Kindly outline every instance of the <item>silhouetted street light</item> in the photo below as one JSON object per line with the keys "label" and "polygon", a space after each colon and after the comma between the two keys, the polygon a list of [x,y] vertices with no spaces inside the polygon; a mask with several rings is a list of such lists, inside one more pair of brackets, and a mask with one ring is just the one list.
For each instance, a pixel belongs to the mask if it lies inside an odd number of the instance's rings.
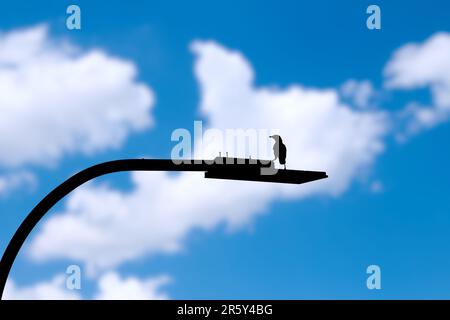
{"label": "silhouetted street light", "polygon": [[0,263],[0,300],[2,297],[8,276],[18,252],[33,229],[45,214],[58,202],[76,188],[87,182],[100,176],[115,172],[134,171],[200,171],[205,172],[205,178],[282,183],[300,184],[329,177],[325,172],[292,170],[275,170],[273,162],[265,160],[222,157],[218,157],[213,160],[192,160],[176,161],[168,159],[128,159],[105,162],[87,168],[74,175],[55,188],[34,207],[19,227],[6,248]]}

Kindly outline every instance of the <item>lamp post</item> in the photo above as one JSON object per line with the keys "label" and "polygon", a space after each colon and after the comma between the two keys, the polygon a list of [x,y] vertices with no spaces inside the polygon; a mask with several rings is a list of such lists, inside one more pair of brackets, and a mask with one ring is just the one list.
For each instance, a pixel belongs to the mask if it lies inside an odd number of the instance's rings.
{"label": "lamp post", "polygon": [[326,172],[290,170],[276,170],[270,175],[261,174],[261,170],[273,166],[271,162],[261,160],[229,158],[217,158],[213,160],[193,160],[175,161],[168,159],[127,159],[104,162],[85,169],[72,176],[55,188],[34,207],[16,231],[5,250],[0,263],[0,299],[2,298],[7,279],[15,259],[23,244],[33,229],[45,214],[64,197],[81,185],[100,176],[116,172],[133,171],[196,171],[205,172],[205,178],[269,182],[288,183],[299,184],[316,180],[327,178]]}

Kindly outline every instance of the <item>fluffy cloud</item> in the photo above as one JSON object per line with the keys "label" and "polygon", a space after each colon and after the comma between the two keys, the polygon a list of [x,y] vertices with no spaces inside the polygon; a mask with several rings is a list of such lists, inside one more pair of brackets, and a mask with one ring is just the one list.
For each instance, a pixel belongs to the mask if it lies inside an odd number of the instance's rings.
{"label": "fluffy cloud", "polygon": [[136,66],[131,62],[113,57],[100,50],[83,51],[63,41],[53,41],[49,36],[46,26],[42,25],[31,28],[0,34],[0,166],[16,166],[31,163],[45,164],[59,159],[63,154],[76,152],[87,153],[120,146],[130,132],[147,128],[152,124],[150,111],[154,103],[152,90],[143,84],[136,82]]}
{"label": "fluffy cloud", "polygon": [[432,106],[423,106],[416,102],[409,103],[404,112],[409,120],[407,133],[414,133],[426,128],[430,128],[448,119],[450,111],[450,33],[437,33],[421,44],[407,44],[396,51],[391,59],[386,66],[384,72],[386,76],[386,87],[393,89],[413,89],[429,87],[432,95]]}
{"label": "fluffy cloud", "polygon": [[20,287],[15,284],[14,281],[8,280],[5,289],[3,299],[8,300],[79,300],[81,297],[76,290],[70,290],[66,288],[66,280],[64,275],[56,275],[53,279],[25,287]]}
{"label": "fluffy cloud", "polygon": [[188,173],[177,176],[170,176],[165,173],[132,173],[134,189],[126,194],[105,186],[89,186],[74,193],[68,203],[64,214],[56,215],[48,220],[32,243],[30,253],[35,260],[46,260],[50,258],[66,257],[84,261],[87,265],[89,272],[110,268],[124,261],[135,259],[149,253],[161,252],[172,253],[180,249],[180,241],[192,230],[197,228],[209,230],[223,222],[232,225],[240,225],[253,215],[264,210],[270,198],[270,187],[263,184],[250,185],[233,182],[211,180],[206,183],[201,173]]}
{"label": "fluffy cloud", "polygon": [[231,128],[264,128],[277,129],[288,147],[288,166],[315,170],[326,169],[330,174],[330,179],[319,184],[317,191],[338,194],[344,191],[359,169],[369,164],[383,149],[382,137],[387,131],[387,116],[380,112],[365,112],[355,111],[340,102],[337,90],[331,89],[317,89],[294,85],[284,89],[262,87],[258,88],[253,85],[254,72],[250,64],[239,52],[227,50],[213,42],[194,42],[191,47],[198,57],[195,67],[195,73],[200,83],[202,95],[200,109],[207,118],[211,127],[222,129]]}
{"label": "fluffy cloud", "polygon": [[170,278],[167,276],[161,276],[153,278],[144,279],[142,280],[135,277],[121,278],[120,275],[114,272],[109,272],[101,277],[98,283],[98,292],[94,298],[98,300],[163,300],[170,299],[166,293],[160,291],[161,286],[165,285],[170,282]]}
{"label": "fluffy cloud", "polygon": [[[97,290],[93,297],[94,299],[103,300],[157,300],[170,299],[166,293],[161,291],[161,287],[169,283],[171,279],[165,275],[150,278],[142,279],[134,277],[123,278],[116,272],[109,272],[98,277]],[[17,286],[14,281],[8,280],[5,288],[4,297],[5,300],[77,300],[87,297],[82,297],[79,290],[71,290],[66,288],[66,277],[63,275],[57,275],[50,280],[41,282],[28,286]]]}
{"label": "fluffy cloud", "polygon": [[[91,271],[111,268],[123,262],[158,252],[172,253],[180,249],[183,239],[195,229],[211,230],[222,223],[235,228],[244,225],[266,210],[273,201],[279,199],[294,199],[320,194],[336,196],[344,192],[364,168],[368,167],[383,150],[383,138],[387,131],[387,117],[379,111],[355,110],[340,102],[337,90],[308,88],[298,85],[282,88],[255,87],[254,82],[254,71],[249,62],[239,52],[230,50],[214,42],[196,41],[190,46],[196,58],[194,71],[201,89],[201,102],[199,107],[211,128],[265,128],[278,130],[288,147],[288,167],[316,170],[326,170],[329,174],[329,179],[300,186],[214,180],[206,181],[200,173],[184,173],[175,176],[164,173],[135,173],[131,174],[133,186],[130,191],[124,192],[105,185],[88,185],[74,192],[66,204],[64,211],[48,219],[32,242],[29,251],[34,260],[45,260],[57,258],[69,258],[85,262]],[[213,143],[209,148],[216,154],[221,150],[219,145]],[[234,150],[227,150],[232,155],[243,155]]]}
{"label": "fluffy cloud", "polygon": [[342,97],[349,100],[356,106],[360,108],[365,108],[370,107],[373,101],[372,101],[375,95],[375,90],[371,82],[367,80],[359,81],[352,79],[348,80],[341,86],[340,91]]}
{"label": "fluffy cloud", "polygon": [[24,189],[31,189],[35,187],[37,182],[35,176],[31,173],[27,171],[18,171],[16,172],[8,173],[0,176],[0,195],[4,195],[9,194],[19,188],[24,187]]}

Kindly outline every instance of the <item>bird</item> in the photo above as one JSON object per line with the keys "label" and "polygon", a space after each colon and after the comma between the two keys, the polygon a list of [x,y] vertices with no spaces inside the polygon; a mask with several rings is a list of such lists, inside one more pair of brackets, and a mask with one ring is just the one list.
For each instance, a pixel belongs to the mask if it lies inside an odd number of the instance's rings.
{"label": "bird", "polygon": [[280,165],[284,165],[284,169],[286,169],[286,160],[287,150],[286,146],[283,142],[281,136],[277,135],[273,135],[269,137],[275,139],[275,143],[273,147],[275,157],[273,161],[277,160],[278,158]]}

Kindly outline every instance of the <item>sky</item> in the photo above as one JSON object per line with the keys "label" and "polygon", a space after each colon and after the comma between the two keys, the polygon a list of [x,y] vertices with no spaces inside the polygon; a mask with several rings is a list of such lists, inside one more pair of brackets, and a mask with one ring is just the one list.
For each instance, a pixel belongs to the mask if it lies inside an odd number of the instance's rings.
{"label": "sky", "polygon": [[[287,167],[297,169],[326,171],[330,178],[298,186],[204,179],[200,173],[123,173],[104,176],[77,189],[51,210],[30,235],[15,262],[7,284],[5,298],[14,299],[450,299],[450,179],[448,142],[450,135],[450,25],[448,1],[391,1],[264,1],[136,1],[125,4],[120,1],[76,1],[81,10],[81,30],[69,30],[66,25],[68,1],[2,2],[0,15],[0,253],[28,213],[51,190],[74,173],[98,162],[124,158],[170,158],[175,143],[170,136],[178,128],[194,131],[194,121],[202,121],[204,130],[251,129],[277,131],[288,147]],[[203,151],[194,143],[193,156],[208,156],[228,151],[232,156],[248,156],[214,141]],[[368,30],[366,8],[376,3],[381,9],[381,30]],[[373,264],[381,269],[381,289],[368,290],[366,269]],[[67,289],[67,267],[74,265],[81,269],[81,289]],[[271,140],[263,138],[260,143],[271,148]]]}

